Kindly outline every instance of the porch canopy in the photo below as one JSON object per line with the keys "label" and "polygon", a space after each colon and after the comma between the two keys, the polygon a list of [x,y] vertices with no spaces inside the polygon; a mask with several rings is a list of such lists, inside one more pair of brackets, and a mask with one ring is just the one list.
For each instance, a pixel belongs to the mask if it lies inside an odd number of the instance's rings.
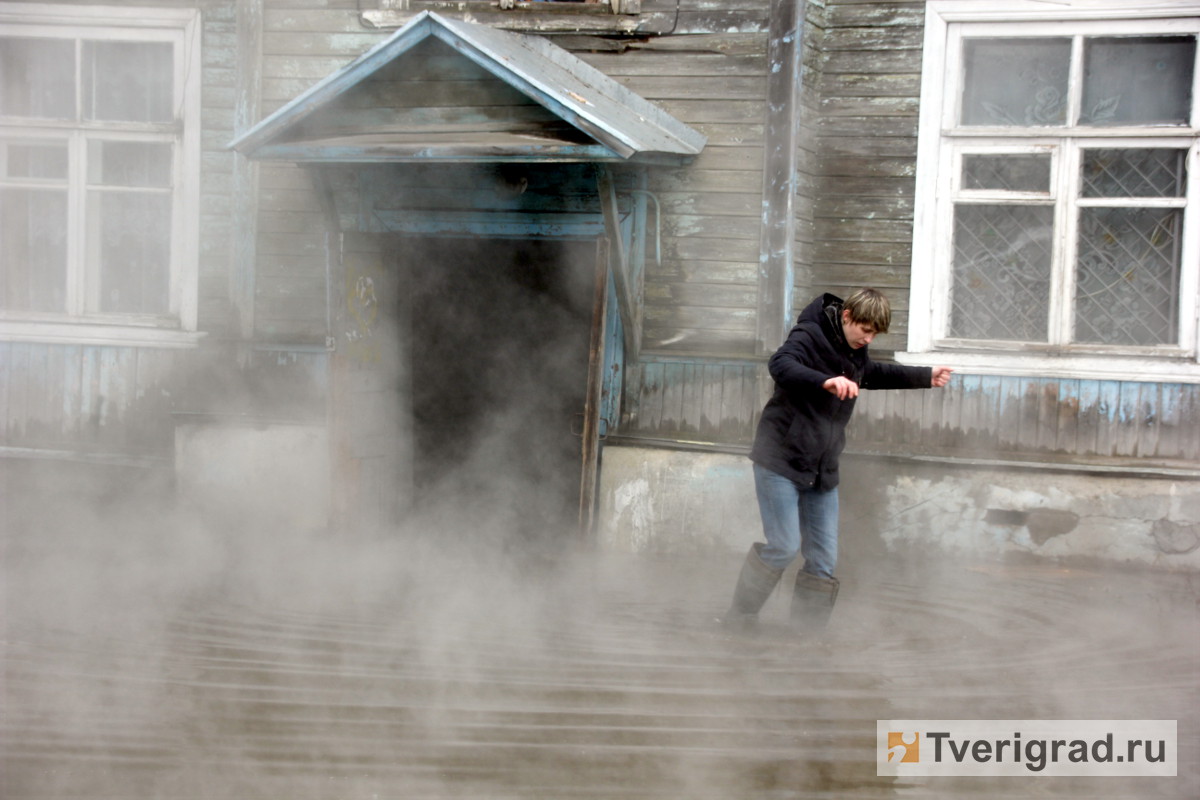
{"label": "porch canopy", "polygon": [[[603,241],[616,296],[625,353],[631,357],[639,351],[646,197],[639,176],[647,165],[680,165],[701,153],[707,138],[549,40],[453,19],[426,10],[350,64],[322,80],[233,141],[229,147],[252,160],[307,164],[340,230],[439,236],[594,239]],[[631,165],[618,176],[608,166]]]}
{"label": "porch canopy", "polygon": [[679,163],[699,154],[706,142],[705,137],[572,54],[544,38],[513,33],[425,11],[350,64],[322,80],[233,141],[229,147],[252,159],[314,163],[447,162],[575,162]]}

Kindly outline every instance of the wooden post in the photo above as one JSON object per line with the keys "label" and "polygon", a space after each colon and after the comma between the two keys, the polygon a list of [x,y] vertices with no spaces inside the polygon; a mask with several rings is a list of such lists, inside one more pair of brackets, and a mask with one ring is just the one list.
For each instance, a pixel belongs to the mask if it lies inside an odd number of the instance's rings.
{"label": "wooden post", "polygon": [[599,474],[599,427],[602,398],[603,375],[605,360],[605,323],[607,315],[608,282],[610,255],[610,240],[606,237],[600,237],[597,241],[596,262],[586,397],[583,417],[581,454],[582,462],[580,490],[579,529],[584,540],[590,542],[594,523],[594,512]]}
{"label": "wooden post", "polygon": [[777,0],[772,3],[768,47],[767,111],[759,264],[756,350],[761,354],[773,351],[782,341],[792,322],[792,295],[794,279],[795,199],[798,182],[797,174],[803,23],[802,0]]}
{"label": "wooden post", "polygon": [[[241,154],[235,153],[232,177],[232,248],[229,271],[229,288],[232,313],[231,330],[243,342],[253,339],[255,326],[257,212],[258,208],[258,166]],[[240,135],[255,125],[260,111],[262,56],[263,0],[238,0],[236,12],[237,26],[236,53],[236,88],[234,118],[235,133]]]}
{"label": "wooden post", "polygon": [[608,259],[613,272],[613,277],[622,324],[626,359],[636,359],[640,346],[641,331],[639,293],[635,289],[623,245],[615,188],[610,171],[602,164],[598,169],[598,188],[605,229],[608,240]]}

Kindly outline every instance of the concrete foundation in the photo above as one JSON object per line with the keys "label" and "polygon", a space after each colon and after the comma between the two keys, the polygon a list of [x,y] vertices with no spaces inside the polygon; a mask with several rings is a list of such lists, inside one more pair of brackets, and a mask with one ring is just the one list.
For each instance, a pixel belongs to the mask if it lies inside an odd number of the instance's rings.
{"label": "concrete foundation", "polygon": [[736,455],[626,446],[606,446],[602,458],[597,536],[601,547],[621,552],[660,552],[695,553],[720,549],[741,551],[762,534],[751,472],[751,461]]}
{"label": "concrete foundation", "polygon": [[[1022,553],[1047,559],[1080,558],[1175,570],[1200,571],[1200,483],[1168,477],[1093,474],[1034,468],[1002,468],[845,455],[842,462],[842,546],[883,547],[890,551],[908,551],[916,547],[982,559]],[[692,553],[715,549],[741,551],[761,536],[749,460],[739,455],[611,445],[604,449],[598,534],[602,546],[620,551]]]}
{"label": "concrete foundation", "polygon": [[330,512],[330,476],[328,435],[325,426],[263,421],[223,416],[190,419],[175,425],[175,474],[180,500],[202,510],[211,522],[249,524],[250,528],[266,525],[307,532],[327,529]]}

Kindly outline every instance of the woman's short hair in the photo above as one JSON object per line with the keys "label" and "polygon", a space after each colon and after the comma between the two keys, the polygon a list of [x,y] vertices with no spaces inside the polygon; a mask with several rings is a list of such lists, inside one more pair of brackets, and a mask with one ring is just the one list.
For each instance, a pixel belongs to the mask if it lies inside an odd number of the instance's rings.
{"label": "woman's short hair", "polygon": [[851,321],[858,324],[871,327],[877,333],[887,333],[890,323],[890,304],[887,298],[880,292],[871,288],[864,288],[856,291],[844,301],[843,308],[849,312]]}

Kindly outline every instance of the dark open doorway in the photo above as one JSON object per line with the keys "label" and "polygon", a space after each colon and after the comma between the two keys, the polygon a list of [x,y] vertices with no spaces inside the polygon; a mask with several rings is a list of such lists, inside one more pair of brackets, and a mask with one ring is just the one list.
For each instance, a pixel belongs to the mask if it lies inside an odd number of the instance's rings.
{"label": "dark open doorway", "polygon": [[412,424],[412,467],[415,511],[459,514],[527,539],[555,538],[574,529],[579,515],[581,468],[581,430],[587,390],[596,264],[595,245],[592,241],[405,238],[395,254],[406,304],[399,317],[406,319]]}

